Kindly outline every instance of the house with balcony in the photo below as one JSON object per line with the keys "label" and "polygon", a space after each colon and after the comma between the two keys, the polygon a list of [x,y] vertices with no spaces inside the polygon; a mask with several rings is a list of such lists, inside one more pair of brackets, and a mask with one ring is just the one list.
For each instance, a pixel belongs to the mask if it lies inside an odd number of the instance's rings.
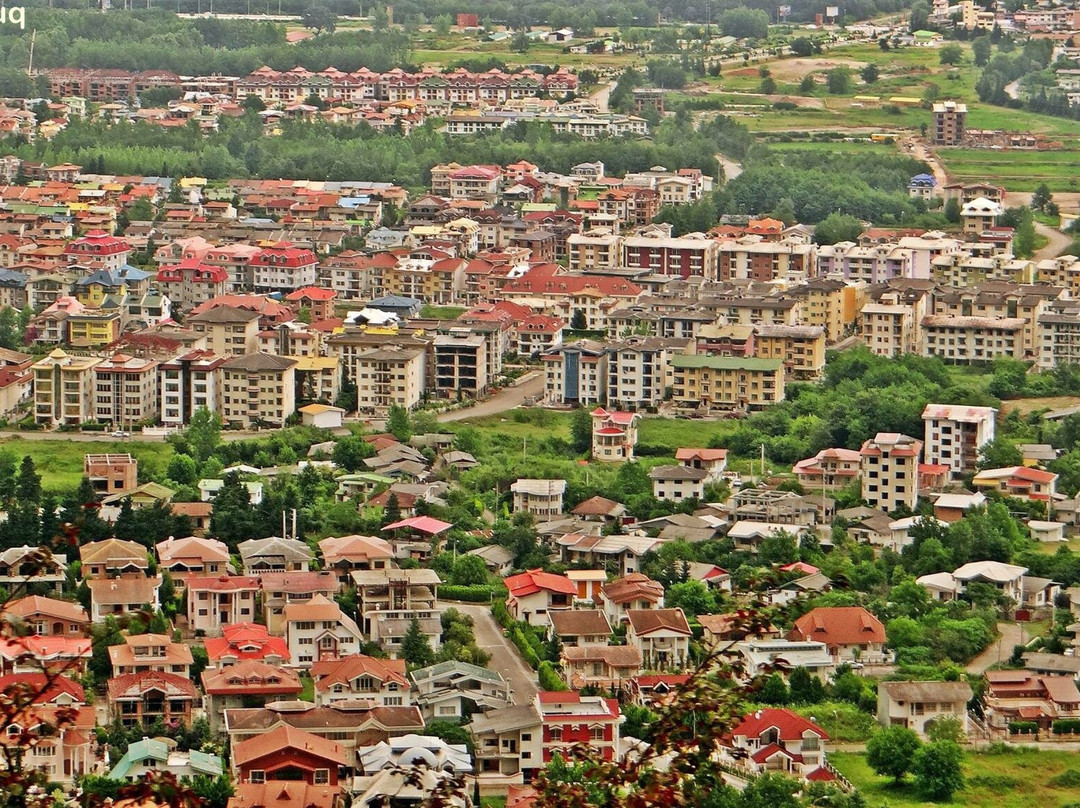
{"label": "house with balcony", "polygon": [[295,700],[299,698],[303,688],[298,675],[292,669],[256,660],[245,660],[229,666],[203,670],[201,677],[203,690],[206,695],[205,711],[213,732],[220,732],[224,727],[224,711],[228,709],[261,707],[270,702]]}
{"label": "house with balcony", "polygon": [[81,685],[62,676],[48,685],[46,674],[39,671],[0,677],[0,690],[26,686],[33,695],[23,707],[14,711],[5,721],[5,731],[0,737],[3,755],[26,760],[28,765],[45,773],[50,782],[71,786],[75,777],[92,771],[97,764],[91,740],[96,722],[94,707],[85,705],[85,696]]}
{"label": "house with balcony", "polygon": [[604,612],[599,609],[554,610],[548,614],[550,625],[549,633],[557,637],[564,648],[589,645],[607,645],[612,633],[612,629]]}
{"label": "house with balcony", "polygon": [[146,575],[149,568],[149,560],[147,550],[144,546],[135,542],[112,538],[85,544],[78,549],[81,561],[80,572],[84,579],[142,577]]}
{"label": "house with balcony", "polygon": [[193,661],[191,650],[186,644],[172,641],[171,636],[160,634],[143,634],[124,637],[124,644],[109,646],[108,650],[114,676],[147,671],[164,672],[186,676]]}
{"label": "house with balcony", "polygon": [[860,472],[861,456],[859,451],[837,448],[827,448],[820,451],[813,457],[802,460],[795,464],[792,470],[798,482],[807,490],[811,492],[829,491],[834,492],[845,488],[858,478]]}
{"label": "house with balcony", "polygon": [[284,607],[283,616],[284,629],[293,665],[300,668],[310,668],[315,662],[339,659],[359,652],[363,639],[359,628],[352,618],[344,614],[338,604],[324,595],[318,594],[306,601],[290,603]]}
{"label": "house with balcony", "polygon": [[682,608],[639,609],[633,609],[626,611],[627,623],[626,641],[628,646],[635,646],[640,649],[645,669],[681,669],[689,662],[689,644],[693,634]]}
{"label": "house with balcony", "polygon": [[584,688],[597,688],[609,691],[620,691],[623,686],[641,672],[643,660],[642,650],[636,645],[585,645],[564,647],[560,655],[561,675],[572,691]]}
{"label": "house with balcony", "polygon": [[410,706],[412,702],[409,681],[406,676],[404,659],[380,659],[357,653],[337,659],[325,659],[313,663],[310,672],[315,684],[315,704],[328,705],[338,701],[355,700],[369,701],[384,706]]}
{"label": "house with balcony", "polygon": [[512,705],[510,684],[499,672],[467,663],[451,660],[415,670],[409,674],[414,699],[426,721],[458,721],[477,712],[506,707]]}
{"label": "house with balcony", "polygon": [[647,575],[638,572],[627,575],[602,585],[600,589],[600,597],[606,617],[612,626],[618,626],[625,622],[629,611],[633,610],[640,611],[664,608],[664,588],[662,584],[651,579]]}
{"label": "house with balcony", "polygon": [[565,480],[526,479],[522,478],[511,484],[511,491],[513,495],[513,508],[515,512],[529,512],[542,521],[563,514],[563,497],[567,484]]}
{"label": "house with balcony", "polygon": [[808,780],[836,780],[826,762],[826,743],[829,739],[824,730],[814,722],[788,709],[763,709],[744,716],[723,739],[723,756],[754,774],[778,772]]}
{"label": "house with balcony", "polygon": [[257,576],[260,583],[263,609],[263,621],[271,633],[279,636],[284,633],[284,607],[294,603],[304,603],[319,595],[331,599],[340,587],[337,578],[331,571],[322,571],[280,572],[266,572]]}
{"label": "house with balcony", "polygon": [[126,727],[140,726],[147,729],[156,721],[173,722],[190,726],[193,706],[198,698],[196,686],[187,676],[150,670],[116,676],[109,680],[107,688],[109,717],[110,722],[118,719]]}
{"label": "house with balcony", "polygon": [[941,719],[957,720],[964,732],[968,733],[969,721],[967,706],[972,697],[972,687],[965,681],[881,681],[878,686],[878,701],[877,718],[882,727],[901,726],[913,730],[924,738],[928,728]]}
{"label": "house with balcony", "polygon": [[886,635],[884,625],[864,607],[818,607],[799,618],[787,636],[788,641],[799,642],[821,642],[825,644],[828,652],[837,662],[846,661],[877,663],[886,661]]}
{"label": "house with balcony", "polygon": [[573,691],[553,692],[541,691],[537,696],[535,704],[541,720],[543,763],[548,763],[556,752],[568,761],[573,759],[572,747],[578,744],[588,744],[605,762],[618,760],[621,716],[618,701],[597,696],[586,696]]}
{"label": "house with balcony", "polygon": [[324,569],[335,570],[342,586],[352,585],[351,573],[355,570],[385,569],[395,566],[393,546],[383,538],[370,536],[351,535],[340,537],[330,537],[318,542],[322,556]]}
{"label": "house with balcony", "polygon": [[506,605],[509,612],[515,620],[522,620],[538,627],[548,627],[548,614],[553,611],[571,609],[578,587],[567,577],[545,572],[540,569],[533,569],[505,579],[505,584],[508,590]]}
{"label": "house with balcony", "polygon": [[364,634],[370,641],[379,643],[389,653],[397,653],[413,619],[418,620],[433,649],[438,650],[442,631],[437,600],[438,587],[442,582],[435,570],[421,568],[353,571],[352,578],[356,588],[360,626]]}
{"label": "house with balcony", "polygon": [[975,474],[971,484],[981,492],[998,491],[1002,496],[1041,502],[1049,502],[1057,498],[1056,485],[1059,475],[1044,470],[1025,466],[1016,466],[996,469],[985,469]]}
{"label": "house with balcony", "polygon": [[611,411],[599,407],[590,413],[593,421],[592,438],[592,459],[602,462],[628,462],[634,460],[634,451],[638,438],[638,414],[633,412]]}
{"label": "house with balcony", "polygon": [[352,768],[346,749],[339,743],[290,726],[282,724],[261,735],[236,743],[232,749],[232,774],[241,783],[259,783],[285,781],[305,783],[309,785],[339,787],[345,774]]}
{"label": "house with balcony", "polygon": [[256,597],[260,589],[259,579],[249,576],[233,576],[222,574],[217,576],[192,578],[188,579],[187,604],[188,628],[199,636],[216,636],[221,634],[225,626],[232,624],[250,623],[256,618]]}
{"label": "house with balcony", "polygon": [[1071,675],[1037,674],[1027,670],[986,671],[987,687],[983,695],[983,701],[987,724],[992,727],[1005,727],[1012,721],[1035,721],[1042,730],[1049,729],[1055,719],[1080,719],[1080,697],[1075,678]]}
{"label": "house with balcony", "polygon": [[208,668],[224,668],[246,661],[261,661],[274,666],[288,665],[292,660],[284,637],[271,636],[265,626],[249,622],[227,624],[222,629],[223,636],[207,638],[204,642],[208,657]]}
{"label": "house with balcony", "polygon": [[192,779],[198,776],[213,778],[223,776],[224,764],[220,756],[195,750],[179,751],[172,741],[144,738],[129,745],[125,753],[107,775],[108,779],[134,783],[151,776],[166,772],[178,778]]}

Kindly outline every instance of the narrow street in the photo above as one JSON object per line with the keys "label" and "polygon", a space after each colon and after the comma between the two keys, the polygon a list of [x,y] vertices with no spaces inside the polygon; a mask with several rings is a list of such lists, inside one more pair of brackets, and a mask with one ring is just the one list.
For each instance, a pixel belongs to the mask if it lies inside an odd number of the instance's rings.
{"label": "narrow street", "polygon": [[1022,624],[998,622],[999,638],[967,665],[966,670],[970,673],[979,674],[983,673],[994,664],[1008,660],[1015,646],[1031,639],[1030,632],[1026,632]]}
{"label": "narrow street", "polygon": [[518,705],[531,703],[539,691],[537,675],[522,659],[516,648],[503,634],[501,627],[495,621],[487,604],[452,604],[440,603],[440,610],[453,608],[473,618],[477,646],[493,655],[487,667],[502,674],[511,687],[513,703]]}
{"label": "narrow street", "polygon": [[437,420],[442,423],[451,422],[494,415],[522,406],[526,398],[538,399],[544,394],[545,380],[543,373],[538,371],[532,371],[520,379],[514,386],[504,389],[489,399],[473,406],[441,413],[437,416]]}

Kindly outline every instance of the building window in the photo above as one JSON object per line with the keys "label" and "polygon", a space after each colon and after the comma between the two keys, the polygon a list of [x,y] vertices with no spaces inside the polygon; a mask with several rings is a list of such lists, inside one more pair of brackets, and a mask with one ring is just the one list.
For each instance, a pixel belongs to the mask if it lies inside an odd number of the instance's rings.
{"label": "building window", "polygon": [[265,783],[265,770],[252,770],[250,773],[250,781],[253,783]]}
{"label": "building window", "polygon": [[329,784],[329,769],[322,768],[324,769],[316,769],[314,773],[314,784],[318,785],[323,784]]}

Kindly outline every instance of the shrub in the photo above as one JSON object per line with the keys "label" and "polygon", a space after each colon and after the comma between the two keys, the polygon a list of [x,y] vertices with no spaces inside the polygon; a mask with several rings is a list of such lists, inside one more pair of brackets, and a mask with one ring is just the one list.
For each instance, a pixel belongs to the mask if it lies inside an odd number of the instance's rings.
{"label": "shrub", "polygon": [[504,629],[510,629],[514,622],[505,605],[501,600],[496,600],[492,606],[492,614],[497,623]]}
{"label": "shrub", "polygon": [[540,663],[538,669],[538,676],[541,689],[545,691],[566,691],[568,688],[559,675],[553,663],[545,660]]}
{"label": "shrub", "polygon": [[1080,787],[1080,771],[1073,769],[1069,769],[1050,779],[1049,784],[1055,787],[1060,787],[1075,788]]}
{"label": "shrub", "polygon": [[539,667],[540,661],[538,654],[533,648],[522,629],[521,625],[517,625],[510,631],[510,639],[518,649],[526,663],[535,670]]}
{"label": "shrub", "polygon": [[1052,733],[1057,734],[1080,733],[1080,719],[1057,719],[1052,724]]}
{"label": "shrub", "polygon": [[1036,734],[1038,731],[1038,722],[1020,721],[1009,723],[1008,727],[1010,734],[1018,735],[1031,734]]}
{"label": "shrub", "polygon": [[[499,589],[488,585],[460,585],[444,584],[439,587],[440,599],[479,603],[491,601],[495,597],[498,604]],[[500,604],[505,611],[505,604]],[[495,609],[493,604],[493,614]],[[499,620],[498,615],[495,620]]]}
{"label": "shrub", "polygon": [[777,111],[791,111],[797,109],[798,105],[790,101],[777,101],[772,104],[772,108]]}

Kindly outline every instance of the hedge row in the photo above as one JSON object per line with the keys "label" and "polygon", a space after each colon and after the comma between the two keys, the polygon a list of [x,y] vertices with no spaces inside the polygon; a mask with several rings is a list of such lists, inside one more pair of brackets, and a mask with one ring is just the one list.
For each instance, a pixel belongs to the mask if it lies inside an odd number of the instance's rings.
{"label": "hedge row", "polygon": [[1080,719],[1059,719],[1052,722],[1052,732],[1055,734],[1071,734],[1080,733]]}
{"label": "hedge row", "polygon": [[1009,722],[1008,727],[1010,734],[1021,735],[1036,734],[1038,731],[1038,723],[1031,721],[1018,722]]}
{"label": "hedge row", "polygon": [[450,600],[479,603],[488,602],[497,597],[502,590],[488,585],[460,585],[444,584],[439,586],[439,595],[441,600]]}
{"label": "hedge row", "polygon": [[557,672],[555,665],[549,661],[545,660],[540,662],[538,670],[539,683],[542,690],[547,691],[565,691],[569,689]]}

